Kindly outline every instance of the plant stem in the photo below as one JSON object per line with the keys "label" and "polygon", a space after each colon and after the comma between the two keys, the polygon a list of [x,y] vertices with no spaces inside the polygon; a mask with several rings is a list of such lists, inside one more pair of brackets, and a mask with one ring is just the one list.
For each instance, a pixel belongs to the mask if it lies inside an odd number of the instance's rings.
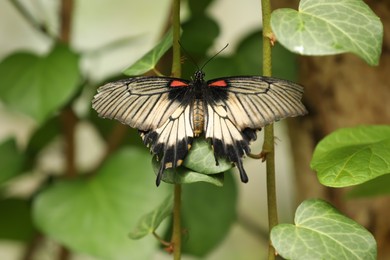
{"label": "plant stem", "polygon": [[172,71],[171,69],[172,76],[176,77],[180,77],[181,75],[181,58],[179,41],[180,39],[180,0],[173,0],[172,15],[173,38],[172,49],[173,47],[172,66]]}
{"label": "plant stem", "polygon": [[[265,152],[266,164],[266,175],[267,195],[268,213],[269,231],[269,236],[273,227],[278,224],[277,204],[276,191],[275,164],[274,143],[274,131],[273,124],[267,125],[264,130],[264,138],[263,151]],[[262,7],[263,31],[263,76],[271,76],[272,72],[271,51],[271,47],[270,37],[272,34],[272,30],[270,24],[271,11],[271,7],[270,0],[261,0]],[[275,259],[275,250],[270,240],[269,241],[268,259],[271,260]]]}
{"label": "plant stem", "polygon": [[173,220],[173,232],[171,241],[173,245],[173,252],[174,260],[178,260],[181,259],[181,237],[182,233],[181,226],[181,184],[175,184],[174,187],[174,199]]}
{"label": "plant stem", "polygon": [[[173,221],[173,231],[172,235],[171,242],[173,246],[173,254],[174,260],[178,260],[181,259],[181,237],[182,233],[181,224],[181,184],[174,184],[174,198]],[[173,46],[172,68],[171,72],[174,77],[181,77],[181,70],[180,47],[179,43],[180,35],[180,0],[173,0],[172,13],[173,40],[172,46]]]}
{"label": "plant stem", "polygon": [[[66,144],[65,150],[66,164],[66,168],[65,177],[75,177],[77,174],[75,155],[75,130],[78,119],[71,106],[72,105],[67,105],[61,113],[60,118],[62,125],[64,137]],[[73,0],[62,0],[60,10],[60,23],[61,27],[60,34],[60,40],[69,46],[71,34],[71,24],[73,12]],[[71,258],[71,253],[65,246],[61,246],[58,257],[59,260],[66,260]]]}

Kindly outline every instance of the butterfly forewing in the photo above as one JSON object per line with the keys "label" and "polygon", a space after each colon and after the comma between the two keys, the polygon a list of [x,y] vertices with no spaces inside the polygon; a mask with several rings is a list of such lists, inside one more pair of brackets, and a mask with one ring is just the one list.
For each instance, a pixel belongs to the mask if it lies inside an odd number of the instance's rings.
{"label": "butterfly forewing", "polygon": [[251,76],[247,77],[232,77],[217,79],[206,82],[211,96],[210,101],[210,105],[221,105],[226,107],[227,115],[239,129],[251,128],[252,129],[259,129],[266,125],[283,118],[296,116],[306,114],[306,109],[300,101],[303,93],[303,88],[295,83],[283,80],[272,78],[256,76]]}
{"label": "butterfly forewing", "polygon": [[[180,105],[186,106],[184,99],[189,81],[176,79],[167,77],[135,77],[106,84],[98,89],[98,94],[95,95],[92,106],[98,112],[99,116],[106,118],[115,119],[134,128],[144,131],[157,128],[162,126]],[[183,83],[178,87],[178,82]]]}
{"label": "butterfly forewing", "polygon": [[161,164],[156,183],[158,186],[161,180],[163,171],[167,168],[177,167],[181,164],[187,154],[192,143],[193,133],[191,120],[190,103],[193,94],[189,86],[190,82],[185,80],[166,77],[135,77],[106,84],[98,89],[98,94],[95,95],[93,102],[93,108],[98,112],[99,116],[112,119],[116,119],[125,124],[138,129],[145,144],[150,148],[151,152],[159,157]]}

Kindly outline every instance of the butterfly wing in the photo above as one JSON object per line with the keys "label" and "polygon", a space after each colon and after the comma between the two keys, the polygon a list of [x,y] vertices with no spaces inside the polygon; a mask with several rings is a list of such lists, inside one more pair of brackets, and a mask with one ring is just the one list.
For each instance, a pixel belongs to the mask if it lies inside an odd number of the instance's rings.
{"label": "butterfly wing", "polygon": [[254,76],[249,77],[232,77],[216,79],[207,82],[206,93],[207,114],[205,128],[205,137],[211,139],[215,155],[225,157],[236,164],[240,172],[241,180],[246,183],[248,179],[242,164],[242,158],[245,154],[250,153],[249,142],[256,139],[256,131],[266,125],[283,118],[296,116],[308,113],[301,102],[303,91],[302,87],[294,83],[288,81],[266,77]]}
{"label": "butterfly wing", "polygon": [[181,165],[189,150],[192,144],[194,134],[193,132],[191,114],[191,106],[180,106],[176,110],[161,127],[156,129],[145,132],[141,131],[141,136],[145,144],[149,147],[153,154],[161,155],[160,161],[160,168],[157,176],[156,183],[157,187],[160,184],[163,172],[166,168],[174,168]]}
{"label": "butterfly wing", "polygon": [[231,77],[212,80],[207,82],[208,86],[209,96],[213,97],[211,104],[221,105],[226,107],[228,118],[240,129],[250,128],[253,129],[259,129],[266,125],[284,118],[302,115],[307,113],[306,109],[301,101],[303,91],[303,87],[299,85],[289,81],[267,77],[253,76],[248,77]]}
{"label": "butterfly wing", "polygon": [[249,142],[256,139],[256,130],[247,128],[245,129],[241,129],[234,124],[232,120],[228,116],[226,107],[221,105],[213,104],[212,105],[208,104],[206,112],[205,135],[206,138],[211,139],[211,143],[216,157],[224,157],[235,164],[239,170],[242,182],[247,182],[248,178],[242,163],[242,158],[245,154],[250,153]]}
{"label": "butterfly wing", "polygon": [[157,155],[161,160],[161,166],[157,177],[156,184],[159,185],[163,172],[166,168],[170,168],[179,166],[187,154],[193,138],[193,132],[191,124],[190,109],[190,102],[193,94],[190,86],[190,82],[185,80],[166,77],[136,77],[109,83],[99,88],[93,100],[93,107],[102,118],[116,119],[123,123],[139,130],[144,142],[150,149],[152,153]]}
{"label": "butterfly wing", "polygon": [[115,119],[134,128],[145,131],[158,128],[162,126],[180,105],[186,105],[185,95],[188,90],[189,82],[184,80],[166,77],[134,77],[109,83],[99,88],[92,102],[92,107],[98,112],[99,116],[104,118]]}

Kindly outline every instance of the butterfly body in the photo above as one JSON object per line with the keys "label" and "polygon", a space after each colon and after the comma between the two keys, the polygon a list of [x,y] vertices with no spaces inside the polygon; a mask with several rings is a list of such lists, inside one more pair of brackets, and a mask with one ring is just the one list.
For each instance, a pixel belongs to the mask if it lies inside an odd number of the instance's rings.
{"label": "butterfly body", "polygon": [[203,71],[197,71],[194,75],[193,80],[167,77],[136,77],[109,83],[100,87],[93,101],[93,108],[103,117],[117,120],[139,130],[144,143],[148,146],[153,154],[157,155],[161,163],[156,182],[159,186],[164,169],[177,167],[181,165],[191,147],[194,138],[204,136],[210,143],[216,157],[225,157],[237,166],[242,181],[247,183],[248,179],[241,158],[250,152],[249,143],[256,139],[256,131],[268,124],[286,117],[305,114],[306,110],[300,100],[304,89],[295,83],[279,79],[256,76],[229,77],[205,81]]}

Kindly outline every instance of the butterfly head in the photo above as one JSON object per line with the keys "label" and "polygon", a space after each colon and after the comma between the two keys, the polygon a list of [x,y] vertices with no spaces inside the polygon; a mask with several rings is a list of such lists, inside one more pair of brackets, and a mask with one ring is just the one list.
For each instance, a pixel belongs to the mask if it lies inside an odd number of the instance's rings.
{"label": "butterfly head", "polygon": [[200,83],[204,82],[205,73],[201,70],[197,70],[194,75],[194,82],[196,82]]}

